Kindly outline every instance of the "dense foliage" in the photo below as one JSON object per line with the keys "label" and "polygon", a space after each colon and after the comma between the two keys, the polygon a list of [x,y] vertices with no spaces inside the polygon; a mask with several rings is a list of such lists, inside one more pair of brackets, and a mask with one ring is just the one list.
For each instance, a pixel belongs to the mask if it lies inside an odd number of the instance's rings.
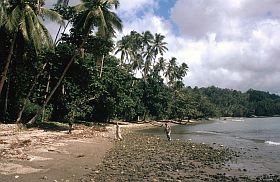
{"label": "dense foliage", "polygon": [[[48,120],[63,121],[76,121],[83,120],[95,122],[106,121],[113,119],[121,119],[129,121],[152,119],[172,119],[203,118],[225,116],[270,116],[280,114],[280,97],[263,91],[249,90],[244,93],[238,91],[213,87],[205,88],[191,88],[184,85],[183,80],[189,70],[186,63],[178,64],[176,57],[166,58],[164,53],[169,50],[164,36],[158,33],[154,34],[148,31],[141,33],[133,31],[116,42],[113,41],[114,33],[122,28],[121,21],[111,8],[118,8],[118,0],[107,0],[93,1],[83,0],[81,4],[71,7],[67,5],[68,1],[59,0],[54,9],[50,10],[44,8],[44,0],[6,0],[0,2],[0,50],[1,82],[3,89],[1,87],[0,113],[1,121],[23,122],[25,123],[33,119],[39,122]],[[47,17],[62,24],[54,42],[44,26],[43,20]],[[69,34],[65,34],[65,29],[71,22],[73,26]],[[65,23],[61,21],[62,17]]]}

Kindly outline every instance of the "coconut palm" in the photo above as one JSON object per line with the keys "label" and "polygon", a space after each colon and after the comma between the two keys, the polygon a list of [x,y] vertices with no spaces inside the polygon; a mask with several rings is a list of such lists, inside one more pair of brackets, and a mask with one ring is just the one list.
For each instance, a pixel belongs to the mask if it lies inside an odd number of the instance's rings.
{"label": "coconut palm", "polygon": [[166,77],[168,85],[171,86],[177,81],[182,81],[183,77],[186,76],[188,69],[188,67],[186,63],[182,63],[181,67],[180,65],[179,67],[176,62],[176,58],[174,57],[172,57],[169,61],[166,71],[164,75]]}
{"label": "coconut palm", "polygon": [[123,36],[125,37],[121,37],[123,38],[117,42],[117,49],[115,53],[116,54],[120,53],[121,55],[121,65],[129,61],[131,52],[131,38],[128,36]]}
{"label": "coconut palm", "polygon": [[6,5],[6,16],[0,15],[5,18],[2,20],[4,28],[10,33],[12,38],[10,42],[8,54],[4,62],[4,68],[1,75],[0,84],[0,96],[2,91],[2,90],[6,77],[11,60],[17,38],[20,34],[23,37],[25,42],[33,45],[35,49],[36,54],[45,48],[50,48],[53,46],[51,36],[46,28],[43,24],[41,20],[40,16],[48,17],[51,20],[56,21],[60,23],[63,23],[60,15],[54,11],[47,9],[42,7],[44,1],[38,1],[38,4],[35,4],[34,1],[26,0],[17,0],[9,2],[5,1],[0,4],[3,9],[3,5]]}
{"label": "coconut palm", "polygon": [[142,33],[142,40],[141,42],[142,46],[142,50],[144,51],[148,51],[146,50],[150,49],[151,45],[153,42],[154,37],[152,33],[150,31],[146,31]]}
{"label": "coconut palm", "polygon": [[143,67],[144,59],[143,61],[143,56],[142,35],[135,31],[131,31],[130,35],[127,35],[117,42],[117,49],[115,53],[116,54],[121,53],[121,64],[125,63],[129,64],[130,71],[135,71],[135,75],[138,69],[139,70]]}
{"label": "coconut palm", "polygon": [[189,70],[188,69],[188,65],[185,63],[181,63],[183,64],[179,67],[177,73],[178,71],[177,75],[177,79],[180,80],[182,80],[185,75],[186,77],[186,75]]}
{"label": "coconut palm", "polygon": [[100,35],[105,36],[111,36],[116,33],[115,30],[121,30],[122,28],[122,24],[120,18],[112,11],[111,10],[114,5],[116,9],[117,8],[119,4],[119,0],[80,0],[83,2],[75,7],[75,9],[79,14],[79,15],[74,23],[75,28],[80,29],[86,37],[87,36],[88,36],[93,28],[96,27]]}
{"label": "coconut palm", "polygon": [[159,74],[161,73],[159,72],[164,72],[166,67],[166,62],[164,61],[166,61],[163,57],[159,57],[161,58],[158,58],[158,62],[154,67],[154,71],[158,73]]}
{"label": "coconut palm", "polygon": [[154,39],[153,43],[152,48],[154,55],[155,59],[159,53],[162,57],[164,55],[162,54],[168,50],[167,45],[167,43],[163,41],[165,37],[166,36],[164,36],[160,34],[156,33]]}
{"label": "coconut palm", "polygon": [[167,80],[167,83],[170,87],[172,84],[175,80],[177,68],[176,60],[178,60],[174,57],[173,57],[169,60],[166,71],[164,75],[165,76]]}
{"label": "coconut palm", "polygon": [[[71,7],[67,5],[69,4],[69,0],[58,0],[56,4],[55,5],[54,10],[58,12],[63,18],[63,19],[67,21],[66,25],[64,27],[64,31],[63,29],[62,34],[65,33],[65,32],[68,27],[70,23],[70,21],[73,17],[73,12]],[[56,46],[59,41],[59,39],[58,38],[63,27],[61,24],[56,35],[54,42],[54,43]]]}
{"label": "coconut palm", "polygon": [[77,46],[77,50],[74,55],[70,59],[57,83],[48,96],[45,101],[42,108],[38,110],[36,114],[27,124],[33,124],[38,116],[42,113],[43,109],[48,103],[57,89],[60,85],[67,72],[74,61],[76,56],[79,54],[79,50],[81,50],[86,42],[89,36],[91,31],[95,28],[97,28],[98,33],[103,36],[113,36],[116,30],[122,30],[122,24],[120,18],[112,11],[113,5],[116,9],[120,3],[116,0],[82,0],[82,3],[74,7],[78,15],[75,20],[73,24],[75,28],[81,32],[83,37],[81,42]]}

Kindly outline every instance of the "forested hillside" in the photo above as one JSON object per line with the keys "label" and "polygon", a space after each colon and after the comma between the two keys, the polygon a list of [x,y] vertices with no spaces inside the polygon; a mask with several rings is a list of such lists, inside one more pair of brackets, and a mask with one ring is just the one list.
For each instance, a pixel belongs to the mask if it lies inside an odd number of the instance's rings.
{"label": "forested hillside", "polygon": [[[174,57],[165,57],[168,47],[163,35],[147,31],[139,33],[134,31],[115,42],[115,32],[122,30],[122,22],[115,13],[113,9],[118,7],[118,1],[85,1],[74,7],[68,6],[67,1],[58,1],[53,10],[44,8],[44,1],[26,0],[22,1],[0,1],[0,39],[1,77],[0,90],[1,98],[0,117],[1,121],[30,123],[42,122],[50,120],[64,122],[73,121],[107,122],[111,119],[118,119],[127,121],[153,119],[170,119],[203,118],[225,116],[270,116],[280,114],[280,97],[266,92],[250,90],[244,93],[238,91],[213,87],[205,88],[191,88],[183,84],[183,78],[188,74],[188,67],[184,60],[178,60]],[[45,27],[41,17],[55,21],[62,24],[54,41]],[[65,30],[72,24],[70,34],[65,34]]]}

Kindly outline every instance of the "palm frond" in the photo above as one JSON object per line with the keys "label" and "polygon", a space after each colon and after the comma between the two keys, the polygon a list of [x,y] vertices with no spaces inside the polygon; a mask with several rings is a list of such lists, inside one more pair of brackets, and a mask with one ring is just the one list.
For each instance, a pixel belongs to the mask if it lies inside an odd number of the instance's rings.
{"label": "palm frond", "polygon": [[104,1],[108,4],[110,4],[114,5],[115,9],[117,9],[118,8],[120,4],[119,0],[106,0]]}
{"label": "palm frond", "polygon": [[8,14],[8,16],[7,20],[5,24],[6,29],[12,32],[18,29],[18,27],[19,27],[22,20],[22,11],[19,6],[17,6],[11,11],[12,12]]}
{"label": "palm frond", "polygon": [[74,10],[79,13],[85,11],[86,9],[85,3],[81,4],[79,4],[75,6],[74,5]]}
{"label": "palm frond", "polygon": [[99,26],[99,30],[102,30],[100,31],[103,36],[105,36],[106,33],[108,28],[107,23],[105,19],[103,11],[101,7],[99,5],[98,9],[99,13],[98,11],[100,22],[101,20],[101,24]]}
{"label": "palm frond", "polygon": [[26,42],[30,42],[34,46],[36,54],[37,53],[38,53],[39,48],[40,50],[40,45],[38,39],[38,34],[36,30],[36,25],[34,23],[32,16],[32,12],[30,11],[26,12],[25,11],[25,15],[23,21],[23,25],[21,31]]}
{"label": "palm frond", "polygon": [[94,14],[93,16],[94,13],[92,11],[88,11],[88,13],[85,13],[86,17],[85,18],[82,22],[83,22],[83,26],[82,26],[84,30],[89,29],[90,29],[90,26],[92,26],[93,22],[92,23],[93,19]]}
{"label": "palm frond", "polygon": [[69,4],[69,0],[57,0],[56,6],[57,5],[68,5]]}
{"label": "palm frond", "polygon": [[6,21],[7,15],[7,6],[5,2],[3,1],[1,1],[0,4],[0,27],[5,24],[3,23]]}
{"label": "palm frond", "polygon": [[23,32],[24,38],[34,46],[36,53],[40,52],[42,49],[47,48],[51,48],[53,44],[51,36],[48,31],[42,23],[38,17],[33,10],[29,9],[25,13],[25,19],[24,24],[25,32]]}
{"label": "palm frond", "polygon": [[45,8],[42,7],[41,10],[41,12],[43,16],[48,18],[52,21],[56,22],[61,25],[64,25],[64,23],[63,19],[61,15],[55,11]]}

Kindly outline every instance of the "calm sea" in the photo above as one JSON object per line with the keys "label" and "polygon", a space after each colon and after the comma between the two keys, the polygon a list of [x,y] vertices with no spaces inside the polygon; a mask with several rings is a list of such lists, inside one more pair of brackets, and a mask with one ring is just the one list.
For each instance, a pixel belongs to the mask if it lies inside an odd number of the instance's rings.
{"label": "calm sea", "polygon": [[[175,139],[191,140],[194,142],[205,143],[219,147],[221,145],[225,146],[242,153],[241,157],[237,161],[238,165],[232,167],[247,168],[252,175],[265,174],[280,174],[280,117],[274,117],[272,118],[237,118],[222,120],[215,120],[201,124],[189,125],[180,125],[172,127],[172,138]],[[143,131],[147,133],[164,137],[163,127],[159,127]]]}

